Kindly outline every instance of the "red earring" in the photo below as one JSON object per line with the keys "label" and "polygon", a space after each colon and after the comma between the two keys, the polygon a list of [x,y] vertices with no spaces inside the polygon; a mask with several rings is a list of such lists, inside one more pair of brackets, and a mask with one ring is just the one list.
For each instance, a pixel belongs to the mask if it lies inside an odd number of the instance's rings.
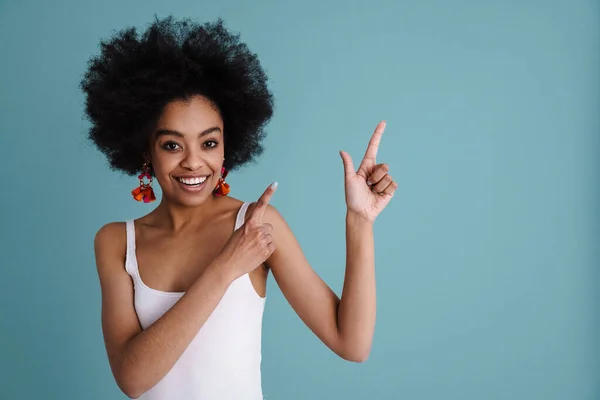
{"label": "red earring", "polygon": [[[146,161],[143,165],[143,172],[137,177],[140,181],[139,186],[131,192],[133,196],[136,201],[142,201],[145,203],[154,202],[156,199],[154,192],[151,185],[153,180],[151,175],[149,166]],[[144,183],[144,178],[148,178],[148,183]]]}
{"label": "red earring", "polygon": [[229,194],[230,192],[230,188],[229,184],[225,182],[225,177],[227,176],[228,172],[226,168],[222,167],[221,173],[221,177],[220,177],[217,185],[213,191],[214,195],[217,196],[225,196]]}

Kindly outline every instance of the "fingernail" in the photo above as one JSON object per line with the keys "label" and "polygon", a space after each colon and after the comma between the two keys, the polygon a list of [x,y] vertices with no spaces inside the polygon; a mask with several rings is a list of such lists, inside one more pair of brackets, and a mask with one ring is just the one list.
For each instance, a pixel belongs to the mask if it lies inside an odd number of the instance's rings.
{"label": "fingernail", "polygon": [[277,188],[278,184],[278,182],[277,181],[273,181],[273,182],[270,186],[272,190],[273,188],[273,190]]}

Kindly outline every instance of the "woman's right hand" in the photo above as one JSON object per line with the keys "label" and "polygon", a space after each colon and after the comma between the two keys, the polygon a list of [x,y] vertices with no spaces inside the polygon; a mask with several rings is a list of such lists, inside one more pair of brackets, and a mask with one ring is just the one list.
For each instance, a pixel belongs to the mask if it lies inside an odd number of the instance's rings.
{"label": "woman's right hand", "polygon": [[257,268],[269,258],[275,249],[272,239],[271,234],[273,228],[271,224],[262,222],[262,217],[273,194],[277,187],[277,183],[273,182],[265,191],[258,200],[256,205],[242,226],[235,231],[229,239],[221,252],[217,258],[221,268],[226,269],[229,279],[232,281]]}

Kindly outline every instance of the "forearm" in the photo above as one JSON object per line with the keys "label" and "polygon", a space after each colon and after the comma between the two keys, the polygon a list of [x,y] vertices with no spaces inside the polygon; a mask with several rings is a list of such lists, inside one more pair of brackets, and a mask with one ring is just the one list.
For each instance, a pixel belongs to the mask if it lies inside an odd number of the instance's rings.
{"label": "forearm", "polygon": [[120,380],[119,385],[123,391],[135,398],[147,391],[163,378],[174,365],[221,300],[230,282],[228,278],[221,273],[222,269],[216,263],[211,265],[201,277],[192,284],[188,290],[175,305],[153,324],[129,341],[124,348],[115,375]]}
{"label": "forearm", "polygon": [[374,246],[373,223],[349,211],[346,216],[346,269],[342,295],[338,310],[338,329],[341,342],[349,359],[363,361],[367,358],[370,351],[376,318],[376,292],[374,262]]}

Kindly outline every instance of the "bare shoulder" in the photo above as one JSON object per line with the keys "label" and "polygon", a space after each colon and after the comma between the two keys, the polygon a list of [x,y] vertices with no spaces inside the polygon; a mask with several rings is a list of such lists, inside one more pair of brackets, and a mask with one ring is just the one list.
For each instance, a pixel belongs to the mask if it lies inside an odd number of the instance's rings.
{"label": "bare shoulder", "polygon": [[94,239],[95,245],[99,245],[102,247],[110,246],[111,244],[122,243],[126,238],[126,231],[125,222],[111,222],[101,227],[97,232]]}
{"label": "bare shoulder", "polygon": [[[94,249],[97,260],[116,259],[124,258],[126,250],[126,231],[125,222],[111,222],[101,227],[96,233],[94,241]],[[100,269],[103,266],[113,265],[115,264],[98,262],[97,264]]]}
{"label": "bare shoulder", "polygon": [[229,196],[222,198],[223,205],[223,209],[226,210],[233,210],[237,211],[244,203],[244,201],[240,199]]}
{"label": "bare shoulder", "polygon": [[[263,221],[274,225],[277,224],[286,223],[283,217],[276,207],[268,203],[263,216]],[[258,203],[255,201],[249,204],[245,217],[245,221],[251,216],[253,211]]]}
{"label": "bare shoulder", "polygon": [[237,214],[241,207],[244,203],[244,201],[230,196],[221,197],[216,208],[216,213],[219,219],[223,218],[228,219]]}

